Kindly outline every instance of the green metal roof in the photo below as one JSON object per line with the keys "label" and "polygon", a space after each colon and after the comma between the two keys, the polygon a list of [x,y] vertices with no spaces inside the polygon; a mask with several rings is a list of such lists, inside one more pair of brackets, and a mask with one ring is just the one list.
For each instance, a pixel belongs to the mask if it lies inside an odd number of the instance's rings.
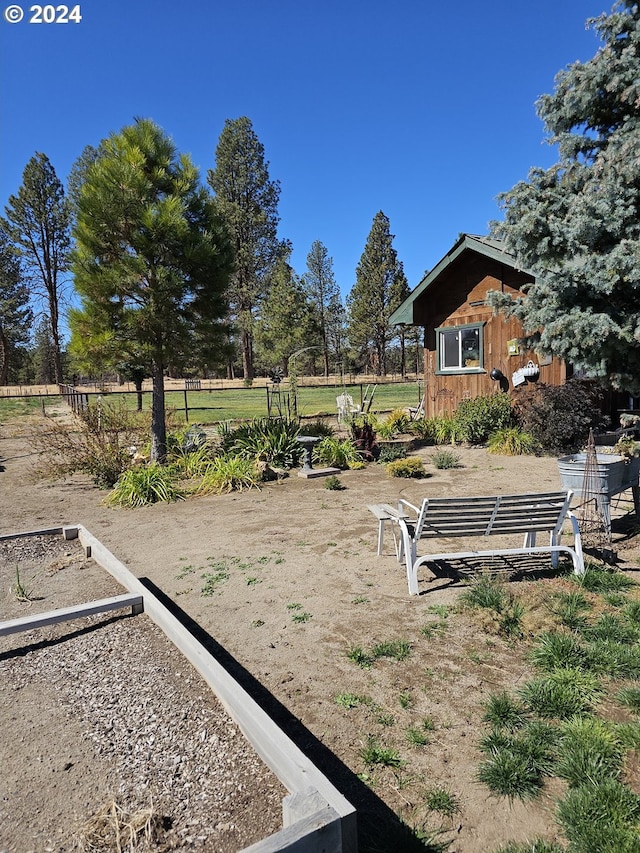
{"label": "green metal roof", "polygon": [[502,241],[482,236],[463,234],[452,248],[432,270],[428,273],[424,277],[403,303],[394,311],[390,318],[391,324],[399,324],[414,325],[414,302],[440,275],[440,274],[466,250],[470,250],[516,269],[518,268],[513,255],[507,252]]}

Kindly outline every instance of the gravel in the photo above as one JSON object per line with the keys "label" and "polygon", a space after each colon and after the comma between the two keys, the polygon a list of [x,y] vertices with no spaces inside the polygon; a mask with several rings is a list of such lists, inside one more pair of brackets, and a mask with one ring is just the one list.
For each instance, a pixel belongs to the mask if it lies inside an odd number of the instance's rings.
{"label": "gravel", "polygon": [[[235,851],[281,828],[281,799],[287,792],[257,756],[207,686],[148,617],[102,615],[3,639],[0,648],[0,733],[3,770],[0,792],[3,818],[0,822],[0,851],[59,851],[81,849],[100,851],[116,849],[115,823],[122,831],[146,810],[147,837],[142,830],[136,837],[139,850]],[[21,576],[35,572],[38,590],[56,584],[59,576],[90,581],[82,550],[58,537],[32,537],[0,542],[0,563],[4,580],[15,576],[15,565],[22,565]],[[42,595],[39,609],[50,609],[50,594]],[[119,816],[110,826],[103,815]]]}

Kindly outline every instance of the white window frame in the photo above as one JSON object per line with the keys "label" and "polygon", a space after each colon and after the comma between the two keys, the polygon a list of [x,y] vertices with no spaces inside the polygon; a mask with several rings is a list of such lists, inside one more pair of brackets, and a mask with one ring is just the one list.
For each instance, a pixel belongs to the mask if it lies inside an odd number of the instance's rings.
{"label": "white window frame", "polygon": [[[460,374],[484,372],[483,331],[484,323],[473,323],[453,326],[444,326],[436,329],[437,373],[442,374]],[[464,337],[463,332],[467,330],[476,330],[478,346],[477,359],[473,359],[478,364],[464,365],[463,343]],[[450,366],[444,366],[444,354],[445,336],[454,333],[458,336],[458,364]]]}

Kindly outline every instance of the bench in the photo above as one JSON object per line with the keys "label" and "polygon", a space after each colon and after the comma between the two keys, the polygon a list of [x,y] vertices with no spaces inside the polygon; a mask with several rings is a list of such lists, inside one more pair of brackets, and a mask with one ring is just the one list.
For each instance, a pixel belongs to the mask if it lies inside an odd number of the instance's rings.
{"label": "bench", "polygon": [[[578,522],[570,507],[573,492],[568,490],[556,492],[473,497],[425,498],[419,507],[400,499],[396,513],[380,519],[378,545],[380,554],[382,530],[387,519],[399,528],[399,543],[396,549],[397,559],[405,561],[409,593],[418,594],[418,570],[429,562],[513,555],[529,555],[548,552],[555,567],[560,553],[566,553],[571,557],[576,575],[584,575],[585,568]],[[512,534],[525,534],[522,547],[513,546],[479,550],[430,553],[418,556],[418,543],[426,539],[508,536]],[[565,520],[570,521],[574,538],[573,547],[560,544]],[[537,533],[549,533],[549,545],[536,545]]]}
{"label": "bench", "polygon": [[[403,517],[408,517],[401,509],[397,509],[390,505],[382,503],[378,504],[368,505],[368,510],[372,512],[378,521],[378,538],[377,553],[379,557],[382,553],[385,523],[389,521],[393,524],[397,524],[398,520]],[[396,543],[396,555],[399,556],[398,546],[399,542],[393,536]]]}

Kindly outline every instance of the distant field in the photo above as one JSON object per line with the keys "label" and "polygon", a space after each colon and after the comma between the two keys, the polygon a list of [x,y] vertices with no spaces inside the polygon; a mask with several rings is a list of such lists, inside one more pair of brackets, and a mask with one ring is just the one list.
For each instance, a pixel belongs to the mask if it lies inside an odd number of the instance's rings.
{"label": "distant field", "polygon": [[[217,390],[193,391],[186,392],[189,422],[207,424],[230,420],[244,420],[267,415],[267,389],[262,387]],[[298,389],[298,412],[303,417],[327,416],[332,418],[337,414],[336,396],[346,391],[358,406],[368,386],[359,384],[343,387],[303,386]],[[415,406],[419,402],[422,386],[414,382],[381,384],[374,390],[371,412],[387,412],[399,407]],[[0,420],[36,411],[42,406],[39,398],[18,399],[0,397]],[[166,407],[175,410],[177,420],[185,420],[185,390],[166,390]],[[117,404],[123,399],[128,408],[135,408],[137,401],[136,394],[112,392],[101,394],[103,400]],[[146,391],[143,395],[143,409],[148,410],[151,404],[151,394]],[[46,397],[45,406],[60,405],[61,397]],[[285,392],[284,388],[281,393],[283,412]],[[90,394],[90,401],[95,401],[98,395]],[[273,400],[272,414],[278,414]]]}

